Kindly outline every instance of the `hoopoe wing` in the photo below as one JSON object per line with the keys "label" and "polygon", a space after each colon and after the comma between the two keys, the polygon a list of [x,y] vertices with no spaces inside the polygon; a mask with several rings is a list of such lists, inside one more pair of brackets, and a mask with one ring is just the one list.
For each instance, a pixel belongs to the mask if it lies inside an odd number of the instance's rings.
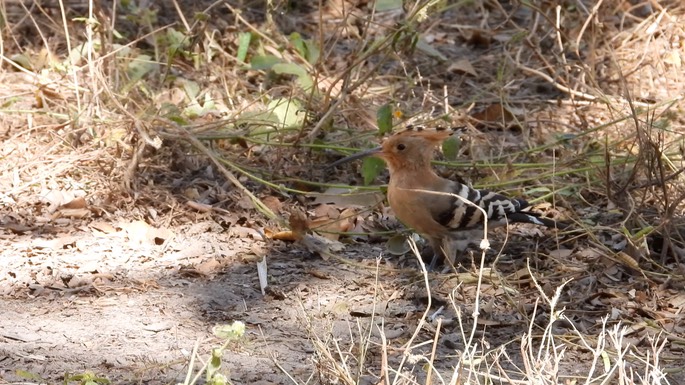
{"label": "hoopoe wing", "polygon": [[[446,190],[464,199],[451,196],[449,208],[434,212],[433,216],[438,223],[452,230],[467,230],[482,226],[484,221],[483,210],[487,216],[489,227],[502,226],[509,222],[529,223],[549,227],[556,227],[555,221],[545,218],[541,218],[537,213],[525,211],[529,206],[528,202],[522,199],[512,198],[485,190],[478,190],[450,180]],[[473,204],[465,202],[467,200]]]}

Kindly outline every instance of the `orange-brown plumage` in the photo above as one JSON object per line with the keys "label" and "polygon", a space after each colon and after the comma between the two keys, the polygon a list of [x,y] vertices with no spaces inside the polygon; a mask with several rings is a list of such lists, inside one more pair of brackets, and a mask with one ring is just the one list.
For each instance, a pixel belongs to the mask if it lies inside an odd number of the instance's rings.
{"label": "orange-brown plumage", "polygon": [[[552,227],[557,225],[552,219],[540,218],[537,214],[521,211],[529,206],[523,199],[510,199],[498,194],[483,190],[476,190],[458,182],[443,178],[437,175],[431,165],[434,148],[454,133],[456,129],[426,129],[410,127],[387,138],[380,147],[342,160],[334,164],[339,164],[344,161],[370,155],[378,156],[387,163],[390,174],[388,189],[388,201],[398,219],[406,225],[414,229],[428,240],[436,254],[432,261],[431,266],[439,259],[446,257],[453,263],[460,241],[457,236],[458,232],[465,230],[482,229],[484,222],[483,212],[477,206],[486,211],[489,228],[511,222],[523,222]],[[468,204],[454,195],[458,195],[474,204]]]}

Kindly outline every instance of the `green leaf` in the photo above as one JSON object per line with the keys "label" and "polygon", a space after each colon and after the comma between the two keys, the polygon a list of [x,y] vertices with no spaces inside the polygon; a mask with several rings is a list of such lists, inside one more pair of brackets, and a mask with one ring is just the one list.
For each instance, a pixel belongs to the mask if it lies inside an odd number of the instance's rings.
{"label": "green leaf", "polygon": [[195,100],[190,103],[183,111],[185,115],[192,119],[192,118],[204,116],[208,113],[212,111],[216,111],[217,107],[215,102],[209,93],[204,94],[204,100]]}
{"label": "green leaf", "polygon": [[442,145],[442,150],[445,158],[452,161],[457,159],[458,151],[460,147],[460,140],[456,137],[453,136],[444,141]]}
{"label": "green leaf", "polygon": [[637,240],[641,237],[645,236],[653,232],[654,231],[654,227],[650,226],[648,226],[635,233],[632,237],[633,240]]}
{"label": "green leaf", "polygon": [[250,64],[250,68],[253,70],[267,70],[272,68],[276,63],[281,63],[281,59],[273,55],[260,55],[252,57]]}
{"label": "green leaf", "polygon": [[241,113],[236,121],[236,126],[241,127],[248,127],[250,131],[250,135],[267,135],[275,130],[274,128],[279,126],[278,116],[271,111],[248,111]]}
{"label": "green leaf", "polygon": [[377,12],[393,10],[401,9],[403,5],[402,4],[402,0],[378,0],[374,2],[375,10]]}
{"label": "green leaf", "polygon": [[372,157],[368,157],[363,160],[361,172],[364,180],[364,185],[369,185],[380,173],[384,168],[385,164],[380,158]]}
{"label": "green leaf", "polygon": [[203,107],[198,104],[200,103],[194,102],[184,108],[183,112],[188,118],[193,119],[203,116],[205,111]]}
{"label": "green leaf", "polygon": [[115,29],[110,29],[112,32],[113,36],[117,39],[122,39],[124,38],[122,34]]}
{"label": "green leaf", "polygon": [[187,97],[190,101],[186,106],[183,111],[184,114],[191,119],[202,116],[211,111],[216,109],[216,104],[209,93],[204,93],[204,101],[201,97],[201,90],[199,84],[193,81],[187,80],[182,80],[182,85]]}
{"label": "green leaf", "polygon": [[420,38],[416,44],[416,48],[420,51],[424,53],[428,56],[432,58],[437,59],[441,61],[447,61],[447,58],[441,53],[422,38]]}
{"label": "green leaf", "polygon": [[245,331],[245,324],[240,321],[235,321],[230,325],[218,325],[213,328],[213,334],[219,338],[229,340],[233,340],[239,338],[243,336]]}
{"label": "green leaf", "polygon": [[166,32],[166,38],[168,45],[169,52],[173,53],[184,50],[188,48],[190,44],[190,39],[183,33],[172,28],[168,28]]}
{"label": "green leaf", "polygon": [[279,98],[271,101],[268,105],[269,111],[276,116],[279,124],[279,128],[283,129],[288,128],[298,128],[302,127],[306,113],[303,109],[301,103],[296,99],[291,99]]}
{"label": "green leaf", "polygon": [[147,74],[157,68],[157,64],[153,62],[151,56],[142,54],[131,60],[128,66],[127,72],[129,77],[132,81],[136,81],[141,79]]}
{"label": "green leaf", "polygon": [[41,376],[21,369],[17,369],[15,373],[18,376],[25,379],[32,380],[38,382],[44,382],[44,381]]}
{"label": "green leaf", "polygon": [[8,108],[16,103],[21,101],[21,98],[14,96],[12,97],[8,97],[5,101],[4,103],[0,104],[0,108],[4,108],[2,109]]}
{"label": "green leaf", "polygon": [[307,92],[311,90],[313,86],[313,81],[311,77],[307,74],[306,75],[298,77],[298,83],[303,90]]}
{"label": "green leaf", "polygon": [[314,64],[318,61],[320,54],[319,46],[315,43],[310,40],[306,40],[308,41],[305,41],[307,49],[307,53],[306,58],[307,60],[310,64]]}
{"label": "green leaf", "polygon": [[288,74],[293,75],[297,77],[298,83],[303,90],[306,91],[310,90],[313,85],[313,81],[309,75],[306,69],[301,66],[294,63],[280,63],[273,65],[272,69],[275,73],[280,74]]}
{"label": "green leaf", "polygon": [[661,130],[669,130],[671,127],[671,123],[670,119],[666,118],[662,118],[657,120],[653,122],[653,126]]}
{"label": "green leaf", "polygon": [[307,49],[305,41],[298,32],[294,32],[290,34],[289,39],[295,48],[302,57],[306,57],[307,55]]}
{"label": "green leaf", "polygon": [[181,116],[182,112],[178,106],[173,103],[165,102],[160,106],[159,113],[160,115],[177,123],[182,125],[186,125],[189,123]]}
{"label": "green leaf", "polygon": [[280,74],[289,74],[299,76],[307,75],[306,69],[299,65],[294,63],[278,63],[273,66],[272,69],[275,73]]}
{"label": "green leaf", "polygon": [[210,19],[210,15],[204,12],[197,12],[196,10],[193,17],[194,21],[202,22],[209,21]]}
{"label": "green leaf", "polygon": [[397,234],[387,240],[386,245],[386,251],[393,255],[403,255],[410,251],[410,248],[408,244],[407,240],[405,236],[401,234]]}
{"label": "green leaf", "polygon": [[210,360],[207,365],[206,376],[206,381],[209,382],[211,380],[221,367],[222,357],[222,350],[218,348],[214,348],[212,351],[212,355]]}
{"label": "green leaf", "polygon": [[393,109],[391,104],[385,104],[378,109],[377,114],[377,125],[379,130],[379,134],[381,135],[392,132],[392,127]]}
{"label": "green leaf", "polygon": [[318,46],[309,39],[302,39],[301,35],[297,32],[293,32],[289,37],[290,41],[301,56],[306,59],[308,63],[314,64],[318,60],[320,53]]}
{"label": "green leaf", "polygon": [[198,83],[194,81],[182,79],[182,85],[185,92],[189,100],[193,101],[197,100],[196,99],[199,95],[200,91],[200,87]]}
{"label": "green leaf", "polygon": [[531,188],[526,190],[526,196],[532,196],[538,194],[547,194],[551,192],[551,189],[547,187],[543,186],[539,186],[537,187]]}
{"label": "green leaf", "polygon": [[250,32],[244,32],[239,34],[238,41],[237,60],[244,63],[246,59],[252,35]]}
{"label": "green leaf", "polygon": [[33,65],[32,67],[31,60],[26,55],[22,54],[15,54],[11,56],[10,60],[22,67],[22,68],[30,70],[33,70]]}
{"label": "green leaf", "polygon": [[605,372],[609,372],[612,366],[611,362],[611,358],[610,358],[608,353],[604,350],[603,349],[601,353],[600,353],[604,367]]}
{"label": "green leaf", "polygon": [[131,55],[132,49],[128,46],[124,46],[120,44],[112,44],[112,49],[118,59],[122,59],[127,57]]}
{"label": "green leaf", "polygon": [[562,188],[564,189],[557,190],[556,193],[557,195],[567,197],[574,196],[577,194],[577,190],[574,188]]}
{"label": "green leaf", "polygon": [[227,377],[220,373],[215,373],[211,379],[211,380],[206,383],[209,385],[225,385],[230,384],[230,383]]}

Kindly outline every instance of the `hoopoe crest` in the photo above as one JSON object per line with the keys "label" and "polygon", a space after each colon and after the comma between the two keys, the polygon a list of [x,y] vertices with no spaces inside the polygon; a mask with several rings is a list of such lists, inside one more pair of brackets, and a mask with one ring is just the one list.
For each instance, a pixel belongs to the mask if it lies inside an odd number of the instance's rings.
{"label": "hoopoe crest", "polygon": [[438,176],[430,165],[436,146],[461,129],[425,129],[411,126],[387,138],[380,147],[339,160],[333,166],[366,156],[376,156],[381,158],[387,163],[390,174],[388,189],[388,200],[398,219],[406,225],[414,229],[430,242],[435,254],[431,262],[431,268],[435,267],[436,261],[446,258],[453,264],[458,250],[463,248],[459,234],[466,230],[482,229],[487,218],[488,227],[500,226],[513,222],[529,223],[549,227],[556,227],[556,222],[550,219],[542,218],[536,213],[525,211],[530,205],[523,199],[511,199],[499,194],[484,190],[477,190],[461,183]]}

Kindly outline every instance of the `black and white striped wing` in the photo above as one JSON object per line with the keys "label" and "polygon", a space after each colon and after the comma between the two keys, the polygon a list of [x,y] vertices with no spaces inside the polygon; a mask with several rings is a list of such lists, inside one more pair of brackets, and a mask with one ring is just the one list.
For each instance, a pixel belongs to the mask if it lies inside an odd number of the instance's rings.
{"label": "black and white striped wing", "polygon": [[[555,222],[545,218],[541,218],[533,213],[521,211],[529,207],[528,202],[522,199],[510,198],[485,190],[476,190],[466,185],[454,182],[452,192],[463,199],[453,197],[450,208],[439,213],[435,219],[442,225],[448,228],[456,230],[465,230],[483,226],[484,220],[483,210],[486,213],[489,227],[501,226],[509,222],[531,223],[548,227],[555,227]],[[464,199],[472,203],[465,203]]]}

